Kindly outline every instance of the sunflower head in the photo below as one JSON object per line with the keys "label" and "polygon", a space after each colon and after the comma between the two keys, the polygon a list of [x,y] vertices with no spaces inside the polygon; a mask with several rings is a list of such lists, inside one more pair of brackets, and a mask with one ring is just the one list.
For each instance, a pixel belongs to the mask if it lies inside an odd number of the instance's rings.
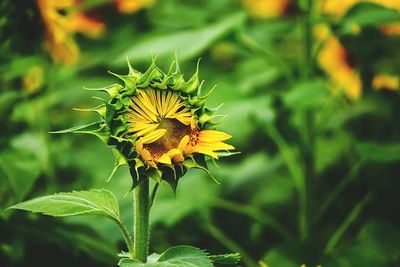
{"label": "sunflower head", "polygon": [[173,61],[167,73],[162,71],[153,61],[151,65],[143,74],[134,70],[128,62],[129,70],[127,75],[112,74],[122,80],[123,84],[115,84],[104,88],[94,89],[104,91],[110,96],[107,100],[103,100],[100,106],[90,110],[99,113],[101,118],[98,122],[87,125],[66,130],[61,132],[77,132],[94,134],[101,138],[106,144],[112,148],[116,157],[116,165],[113,172],[120,166],[128,164],[133,178],[133,188],[142,180],[150,177],[159,182],[165,180],[175,189],[179,179],[189,168],[199,168],[208,171],[205,159],[207,157],[218,159],[219,152],[233,150],[233,146],[223,142],[232,136],[223,132],[215,130],[217,124],[214,113],[217,109],[210,109],[205,106],[206,99],[213,89],[203,94],[203,83],[199,83],[198,72],[198,64],[195,74],[190,78],[186,80],[181,72],[177,61]]}

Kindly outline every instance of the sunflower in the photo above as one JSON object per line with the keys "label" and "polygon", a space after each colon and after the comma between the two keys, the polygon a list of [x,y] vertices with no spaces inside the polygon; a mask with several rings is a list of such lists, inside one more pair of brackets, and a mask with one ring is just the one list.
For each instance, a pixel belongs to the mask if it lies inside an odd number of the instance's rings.
{"label": "sunflower", "polygon": [[199,84],[198,73],[198,68],[193,76],[186,81],[180,72],[178,64],[174,61],[166,74],[153,63],[146,72],[142,73],[135,70],[129,65],[129,73],[125,75],[113,74],[123,81],[125,85],[115,84],[98,90],[105,91],[110,95],[110,100],[103,100],[103,104],[96,108],[89,110],[98,112],[101,116],[101,120],[91,124],[73,128],[62,132],[77,132],[94,134],[101,138],[106,144],[112,147],[117,160],[113,173],[120,166],[126,164],[130,166],[134,187],[142,180],[148,177],[154,178],[158,182],[165,180],[175,188],[179,179],[189,168],[199,168],[209,172],[206,163],[206,157],[218,159],[220,152],[226,156],[234,147],[223,142],[232,137],[228,134],[215,129],[219,122],[214,122],[216,109],[210,109],[204,105],[212,89],[206,94],[201,94],[203,83]]}
{"label": "sunflower", "polygon": [[231,150],[235,147],[221,142],[230,138],[231,136],[223,132],[212,130],[200,130],[194,117],[193,111],[185,105],[185,101],[181,99],[178,93],[168,91],[150,90],[142,90],[132,98],[132,104],[129,108],[128,117],[129,133],[136,135],[137,139],[135,143],[135,147],[140,157],[150,166],[155,167],[158,163],[167,164],[180,163],[184,161],[184,156],[196,153],[201,153],[217,159],[218,155],[213,151],[224,150]]}

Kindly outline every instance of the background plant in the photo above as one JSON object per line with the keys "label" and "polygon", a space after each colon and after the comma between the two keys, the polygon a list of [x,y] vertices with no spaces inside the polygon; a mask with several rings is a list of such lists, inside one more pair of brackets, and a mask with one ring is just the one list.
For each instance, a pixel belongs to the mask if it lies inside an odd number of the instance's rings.
{"label": "background plant", "polygon": [[[102,74],[108,69],[123,73],[127,55],[138,68],[146,68],[151,52],[159,54],[158,62],[164,67],[171,61],[171,52],[176,50],[184,66],[192,66],[198,57],[203,57],[201,74],[204,79],[219,84],[209,100],[217,106],[223,100],[220,114],[231,114],[221,123],[221,129],[233,135],[232,143],[243,153],[218,164],[219,168],[212,171],[222,184],[218,186],[198,172],[191,172],[182,181],[176,200],[168,188],[161,187],[152,218],[152,250],[160,252],[173,245],[184,243],[207,248],[214,253],[241,251],[244,266],[255,266],[261,258],[270,266],[297,266],[301,264],[331,266],[394,266],[399,262],[399,246],[397,177],[399,156],[398,90],[373,90],[374,76],[384,74],[394,78],[380,87],[396,88],[399,72],[398,37],[393,29],[389,35],[382,29],[399,24],[398,11],[380,6],[363,4],[332,14],[320,6],[321,1],[313,1],[312,15],[308,16],[306,1],[290,1],[272,17],[258,15],[251,11],[252,1],[158,1],[147,9],[128,15],[121,15],[112,3],[98,5],[101,1],[85,1],[90,14],[102,20],[106,26],[104,35],[93,40],[76,34],[73,39],[80,47],[79,63],[68,67],[53,63],[47,50],[42,46],[45,37],[41,18],[34,1],[2,1],[0,9],[5,15],[1,21],[1,130],[0,176],[1,205],[3,209],[23,200],[53,192],[103,187],[106,173],[112,168],[113,155],[92,138],[76,136],[49,136],[47,131],[93,121],[92,115],[72,113],[71,107],[89,108],[94,102],[88,102],[90,94],[80,89],[83,85],[94,88],[115,82]],[[112,223],[75,218],[66,220],[56,220],[18,213],[1,211],[1,262],[7,266],[44,265],[43,255],[58,261],[60,265],[96,266],[112,264],[117,251],[124,248],[118,232]],[[330,33],[346,51],[351,73],[357,73],[362,81],[362,95],[351,101],[344,94],[345,88],[320,65],[318,55],[325,46],[319,35],[305,29],[307,23],[327,25]],[[105,188],[116,193],[121,210],[131,210],[129,201],[123,197],[129,184],[121,169]],[[312,178],[304,191],[305,168]],[[330,69],[338,69],[341,65],[332,65]],[[179,213],[173,213],[178,202]],[[305,63],[306,57],[313,66]],[[184,69],[189,74],[193,69]]]}

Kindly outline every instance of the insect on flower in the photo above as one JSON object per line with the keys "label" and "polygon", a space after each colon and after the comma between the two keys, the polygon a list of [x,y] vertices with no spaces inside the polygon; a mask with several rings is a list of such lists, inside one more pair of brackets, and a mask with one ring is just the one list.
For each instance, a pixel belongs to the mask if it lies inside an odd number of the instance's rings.
{"label": "insect on flower", "polygon": [[66,130],[60,132],[77,132],[94,134],[101,138],[106,144],[112,147],[117,160],[113,173],[120,165],[128,164],[133,178],[133,188],[142,180],[149,176],[159,182],[165,180],[175,189],[179,178],[190,168],[199,168],[208,171],[205,160],[206,156],[218,160],[218,150],[227,152],[235,147],[224,142],[232,136],[228,134],[214,129],[219,124],[213,121],[218,116],[213,114],[217,109],[209,109],[204,105],[213,88],[207,94],[201,95],[203,84],[199,82],[198,73],[198,64],[195,74],[186,81],[180,71],[177,61],[172,63],[167,74],[158,68],[154,61],[146,72],[141,73],[133,69],[129,63],[129,72],[126,76],[112,73],[123,81],[125,85],[115,84],[105,88],[93,89],[107,92],[110,97],[109,101],[104,100],[102,105],[89,111],[97,111],[101,116],[101,121],[91,124]]}

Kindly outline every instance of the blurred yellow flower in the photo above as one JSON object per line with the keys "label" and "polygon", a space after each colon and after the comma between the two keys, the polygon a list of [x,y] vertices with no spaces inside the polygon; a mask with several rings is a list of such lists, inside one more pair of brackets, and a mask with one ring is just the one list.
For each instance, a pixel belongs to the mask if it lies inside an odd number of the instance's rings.
{"label": "blurred yellow flower", "polygon": [[328,15],[336,17],[340,17],[344,15],[351,7],[357,3],[361,2],[361,0],[339,0],[341,1],[335,0],[323,0],[321,1],[320,2],[320,9],[322,13]]}
{"label": "blurred yellow flower", "polygon": [[[394,9],[400,12],[400,0],[341,0],[340,3],[336,0],[321,0],[320,3],[320,9],[321,13],[335,17],[339,18],[346,14],[347,12],[353,5],[364,2],[365,3],[373,3],[384,6],[384,7]],[[392,36],[400,34],[400,23],[393,23],[385,25],[379,27],[384,34]],[[359,34],[360,30],[358,25],[351,25],[351,29],[354,34]]]}
{"label": "blurred yellow flower", "polygon": [[154,3],[154,0],[114,0],[114,2],[119,12],[130,14],[128,13],[134,13],[144,8],[149,7]]}
{"label": "blurred yellow flower", "polygon": [[324,31],[324,26],[318,26],[315,31],[318,39],[322,41],[322,46],[318,56],[318,63],[320,67],[331,79],[335,88],[344,91],[347,97],[353,100],[358,99],[361,95],[362,85],[360,77],[356,70],[352,66],[349,60],[349,56],[347,52],[336,37],[331,34],[327,28]]}
{"label": "blurred yellow flower", "polygon": [[332,16],[337,17],[341,17],[346,14],[349,9],[356,4],[361,3],[373,3],[384,6],[384,7],[398,10],[400,13],[400,1],[398,0],[339,0],[341,1],[335,0],[323,0],[321,1],[320,2],[320,9],[321,13]]}
{"label": "blurred yellow flower", "polygon": [[[400,35],[400,23],[390,23],[392,24],[385,25],[381,27],[382,32],[390,36]],[[380,4],[388,8],[396,9],[399,13],[400,11],[400,1],[396,0],[370,0],[375,3]]]}
{"label": "blurred yellow flower", "polygon": [[291,0],[242,0],[242,2],[244,6],[253,16],[263,18],[268,18],[277,17],[283,15],[289,5],[290,1]]}
{"label": "blurred yellow flower", "polygon": [[39,66],[31,66],[27,71],[26,75],[22,78],[23,88],[29,93],[33,93],[37,91],[42,85],[44,80],[44,75],[43,68]]}
{"label": "blurred yellow flower", "polygon": [[365,2],[369,2],[377,4],[384,6],[388,8],[396,9],[400,11],[400,1],[396,0],[364,0]]}
{"label": "blurred yellow flower", "polygon": [[386,25],[381,27],[382,32],[386,34],[386,35],[393,36],[400,35],[400,23],[394,23],[392,24]]}
{"label": "blurred yellow flower", "polygon": [[[314,29],[314,34],[318,40],[322,43],[321,49],[318,55],[318,63],[321,69],[329,76],[332,81],[333,85],[336,90],[342,90],[350,100],[358,100],[362,93],[362,84],[361,79],[358,73],[352,65],[349,59],[349,54],[336,37],[332,34],[326,25],[317,25]],[[378,90],[383,89],[396,90],[400,90],[400,81],[399,77],[385,74],[377,74],[373,79],[372,88]]]}
{"label": "blurred yellow flower", "polygon": [[386,74],[378,74],[380,75],[376,75],[373,79],[372,85],[374,89],[379,90],[384,89],[395,90],[399,90],[400,88],[400,81],[399,76],[394,76]]}
{"label": "blurred yellow flower", "polygon": [[74,33],[82,33],[91,36],[99,35],[104,29],[105,25],[101,22],[91,19],[82,12],[77,9],[78,0],[37,0],[38,7],[44,22],[45,30],[45,45],[50,50],[52,57],[55,61],[69,65],[77,62],[79,55],[79,49],[73,37]]}

